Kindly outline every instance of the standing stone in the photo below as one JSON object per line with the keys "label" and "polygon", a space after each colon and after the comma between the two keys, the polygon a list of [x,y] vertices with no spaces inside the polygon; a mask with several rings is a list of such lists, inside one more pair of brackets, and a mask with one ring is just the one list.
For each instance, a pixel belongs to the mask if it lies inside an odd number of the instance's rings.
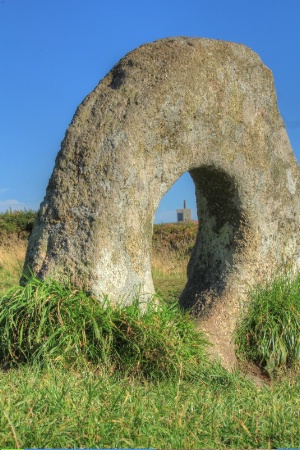
{"label": "standing stone", "polygon": [[269,277],[285,263],[295,268],[299,262],[299,169],[291,148],[283,121],[278,110],[272,74],[255,53],[245,46],[216,40],[178,37],[143,45],[125,56],[84,100],[78,108],[65,136],[29,242],[24,271],[29,268],[39,277],[71,278],[73,283],[86,289],[100,300],[107,293],[112,300],[130,303],[137,293],[146,298],[154,292],[151,274],[151,255],[153,219],[160,200],[182,174],[188,171],[194,179],[199,221],[197,241],[188,268],[188,281],[179,301],[184,307],[193,307],[200,315],[212,317],[221,328],[235,312],[248,287]]}

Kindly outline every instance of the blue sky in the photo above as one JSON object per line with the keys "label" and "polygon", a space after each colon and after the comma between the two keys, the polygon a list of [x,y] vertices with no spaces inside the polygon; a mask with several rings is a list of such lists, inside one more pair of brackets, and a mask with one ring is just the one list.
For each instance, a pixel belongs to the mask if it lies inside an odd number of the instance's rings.
{"label": "blue sky", "polygon": [[[162,38],[179,35],[220,39],[245,44],[258,53],[263,61],[273,72],[278,98],[278,103],[296,158],[300,160],[300,0],[80,0],[0,0],[0,210],[31,208],[36,210],[43,199],[48,181],[54,166],[55,158],[66,130],[78,105],[123,55],[144,43]],[[184,198],[193,210],[193,214],[196,219],[194,189],[189,175],[185,174],[163,198],[156,215],[156,222],[176,221],[176,208],[181,208]]]}

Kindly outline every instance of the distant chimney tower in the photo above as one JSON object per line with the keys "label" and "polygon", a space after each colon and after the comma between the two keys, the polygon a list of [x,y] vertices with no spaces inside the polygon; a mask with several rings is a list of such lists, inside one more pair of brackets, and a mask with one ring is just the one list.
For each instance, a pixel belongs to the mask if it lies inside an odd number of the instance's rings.
{"label": "distant chimney tower", "polygon": [[184,200],[183,204],[184,208],[182,209],[177,209],[177,222],[181,223],[184,222],[191,222],[191,209],[187,208],[186,207],[186,200]]}

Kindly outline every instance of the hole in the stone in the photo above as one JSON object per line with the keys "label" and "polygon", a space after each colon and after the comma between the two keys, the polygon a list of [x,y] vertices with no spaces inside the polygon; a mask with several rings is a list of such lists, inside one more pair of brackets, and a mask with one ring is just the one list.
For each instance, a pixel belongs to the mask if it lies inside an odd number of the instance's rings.
{"label": "hole in the stone", "polygon": [[195,185],[188,172],[181,176],[164,196],[161,200],[155,216],[153,234],[152,267],[152,275],[155,288],[167,302],[178,300],[187,282],[187,266],[191,253],[196,241],[198,226],[195,192]]}
{"label": "hole in the stone", "polygon": [[[153,239],[152,267],[154,286],[168,300],[180,299],[180,304],[186,308],[194,307],[197,303],[197,313],[202,314],[208,314],[214,302],[223,292],[226,287],[228,276],[234,268],[236,251],[241,251],[243,244],[243,235],[244,227],[243,214],[237,186],[233,178],[223,171],[212,166],[204,166],[192,170],[177,181],[162,200],[156,214]],[[182,201],[187,198],[187,206],[191,206],[193,219],[201,218],[199,224],[191,222],[181,225],[177,222],[176,209],[183,209]],[[197,195],[191,200],[192,192]],[[187,191],[183,189],[184,185],[188,187]],[[168,223],[158,225],[162,222]]]}
{"label": "hole in the stone", "polygon": [[197,209],[200,220],[196,242],[188,266],[188,281],[180,297],[180,304],[186,308],[193,307],[195,312],[200,315],[208,315],[215,302],[224,292],[230,282],[230,276],[234,271],[238,262],[237,254],[243,251],[245,223],[237,184],[232,176],[220,169],[213,166],[203,166],[196,169],[191,170],[190,174],[195,184]]}

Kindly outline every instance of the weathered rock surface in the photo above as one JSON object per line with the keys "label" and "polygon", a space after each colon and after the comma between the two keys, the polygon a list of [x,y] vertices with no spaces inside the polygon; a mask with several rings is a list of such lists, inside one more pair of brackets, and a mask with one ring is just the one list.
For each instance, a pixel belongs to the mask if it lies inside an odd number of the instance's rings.
{"label": "weathered rock surface", "polygon": [[105,293],[115,300],[130,301],[137,292],[147,295],[153,293],[151,273],[151,242],[153,218],[161,198],[184,172],[189,171],[194,181],[200,222],[197,241],[188,269],[188,282],[181,296],[181,303],[188,308],[198,302],[197,311],[210,316],[220,328],[232,329],[233,317],[248,287],[269,276],[285,261],[295,267],[299,262],[299,171],[277,105],[272,73],[254,52],[242,45],[220,41],[179,37],[157,41],[140,47],[125,56],[86,98],[78,108],[64,138],[28,247],[25,269],[30,267],[37,276],[71,277],[75,283],[85,287],[100,300]]}

